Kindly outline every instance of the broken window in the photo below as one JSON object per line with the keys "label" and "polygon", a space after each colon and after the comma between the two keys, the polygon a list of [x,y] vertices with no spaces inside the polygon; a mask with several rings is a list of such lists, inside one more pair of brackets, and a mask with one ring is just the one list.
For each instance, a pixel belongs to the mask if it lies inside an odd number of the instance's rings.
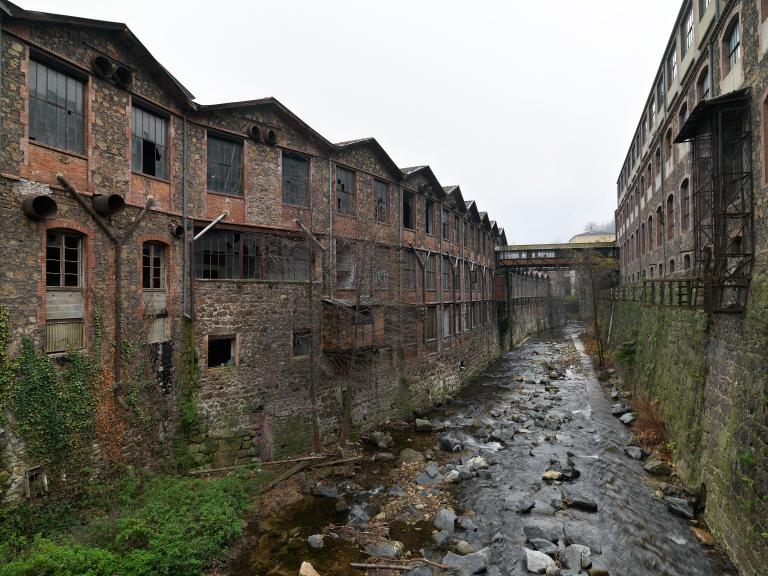
{"label": "broken window", "polygon": [[425,232],[430,235],[434,235],[434,203],[431,199],[426,199],[425,206]]}
{"label": "broken window", "polygon": [[132,170],[158,178],[167,179],[167,119],[140,108],[133,106],[132,145],[131,156]]}
{"label": "broken window", "polygon": [[147,289],[164,290],[166,286],[166,246],[159,243],[148,242],[143,244],[142,255],[142,288]]}
{"label": "broken window", "polygon": [[441,256],[441,286],[442,290],[450,290],[451,269],[449,259],[447,256]]}
{"label": "broken window", "polygon": [[238,279],[242,277],[240,268],[241,234],[230,230],[211,230],[194,243],[197,278],[204,279]]}
{"label": "broken window", "polygon": [[428,306],[425,311],[425,341],[429,342],[436,339],[436,316],[437,310],[435,306]]}
{"label": "broken window", "polygon": [[239,196],[243,196],[242,181],[242,172],[243,142],[217,137],[209,133],[207,141],[207,190],[214,192]]}
{"label": "broken window", "polygon": [[436,290],[436,272],[435,268],[436,260],[433,254],[428,254],[425,258],[425,288],[428,290]]}
{"label": "broken window", "polygon": [[294,358],[301,358],[309,356],[310,352],[311,337],[311,333],[307,328],[302,330],[294,330],[292,340],[292,354]]}
{"label": "broken window", "polygon": [[78,153],[83,153],[85,146],[84,85],[81,81],[33,60],[29,61],[29,138],[37,142]]}
{"label": "broken window", "polygon": [[450,214],[447,209],[443,209],[442,214],[442,237],[445,241],[449,239],[450,218]]}
{"label": "broken window", "polygon": [[207,365],[210,368],[233,366],[236,364],[235,357],[235,336],[208,336]]}
{"label": "broken window", "polygon": [[379,180],[374,180],[375,213],[376,221],[386,223],[389,219],[389,184]]}
{"label": "broken window", "polygon": [[282,179],[283,201],[286,204],[304,207],[309,207],[309,184],[310,162],[306,158],[293,154],[283,153],[282,160]]}
{"label": "broken window", "polygon": [[355,215],[355,172],[338,166],[336,168],[336,193],[337,211],[342,214],[351,215]]}
{"label": "broken window", "polygon": [[688,230],[690,223],[690,199],[689,180],[685,179],[681,185],[681,230]]}
{"label": "broken window", "polygon": [[673,44],[672,48],[668,56],[667,65],[667,73],[670,87],[677,77],[677,65],[676,50],[676,46]]}
{"label": "broken window", "polygon": [[354,287],[356,272],[354,248],[350,242],[336,241],[336,276],[337,288],[342,289],[350,289]]}
{"label": "broken window", "polygon": [[404,270],[403,272],[404,276],[403,280],[404,288],[410,290],[415,290],[416,286],[415,253],[411,249],[406,249],[404,255]]}
{"label": "broken window", "polygon": [[412,230],[414,227],[414,195],[411,191],[404,190],[403,193],[403,227]]}
{"label": "broken window", "polygon": [[693,26],[693,13],[692,6],[689,6],[681,23],[681,56],[684,58],[693,45],[693,37],[694,33]]}

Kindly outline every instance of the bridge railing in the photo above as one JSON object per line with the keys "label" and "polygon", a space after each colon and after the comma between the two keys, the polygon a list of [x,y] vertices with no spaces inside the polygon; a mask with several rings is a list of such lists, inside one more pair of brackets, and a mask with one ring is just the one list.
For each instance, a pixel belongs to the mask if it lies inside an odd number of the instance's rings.
{"label": "bridge railing", "polygon": [[617,301],[636,302],[648,305],[661,306],[674,306],[692,308],[704,308],[708,298],[709,291],[706,283],[701,278],[677,278],[673,279],[648,279],[639,283],[619,286],[606,290],[603,296],[610,300]]}

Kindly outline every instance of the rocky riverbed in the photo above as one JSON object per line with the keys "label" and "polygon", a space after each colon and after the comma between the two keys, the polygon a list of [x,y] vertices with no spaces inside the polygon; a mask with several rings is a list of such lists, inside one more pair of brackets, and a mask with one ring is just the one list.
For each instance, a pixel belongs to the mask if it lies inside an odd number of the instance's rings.
{"label": "rocky riverbed", "polygon": [[326,576],[351,574],[428,576],[439,574],[475,574],[502,575],[549,574],[712,576],[737,574],[717,548],[697,513],[702,508],[696,497],[679,484],[661,455],[646,454],[631,434],[634,414],[620,391],[601,388],[573,328],[534,339],[505,356],[463,391],[458,398],[411,422],[393,423],[366,437],[357,460],[299,474],[281,489],[286,503],[251,525],[251,537],[229,567],[232,576],[279,576],[300,573]]}

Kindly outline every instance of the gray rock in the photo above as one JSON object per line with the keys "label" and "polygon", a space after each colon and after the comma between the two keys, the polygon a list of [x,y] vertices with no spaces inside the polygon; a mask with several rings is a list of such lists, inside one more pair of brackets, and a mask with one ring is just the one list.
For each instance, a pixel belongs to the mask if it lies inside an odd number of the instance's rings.
{"label": "gray rock", "polygon": [[579,509],[591,512],[596,512],[598,507],[597,503],[592,500],[582,493],[574,491],[571,491],[566,494],[563,494],[563,500],[565,504],[571,508]]}
{"label": "gray rock", "polygon": [[478,471],[483,469],[487,469],[488,467],[487,461],[481,456],[476,456],[468,460],[467,465],[469,465],[470,469],[474,471]]}
{"label": "gray rock", "polygon": [[530,540],[530,544],[534,547],[534,549],[547,555],[553,557],[557,554],[559,549],[558,546],[549,540],[541,538],[537,538]]}
{"label": "gray rock", "polygon": [[389,488],[386,495],[400,497],[404,497],[406,494],[403,488],[398,485],[394,485]]}
{"label": "gray rock", "polygon": [[466,540],[461,540],[456,544],[455,549],[456,553],[466,556],[475,552],[475,550]]}
{"label": "gray rock", "polygon": [[460,475],[458,471],[456,470],[451,470],[445,475],[444,480],[444,482],[449,483],[454,483],[460,481]]}
{"label": "gray rock", "polygon": [[613,387],[611,391],[610,395],[612,399],[616,399],[619,398],[620,394],[620,392],[617,388]]}
{"label": "gray rock", "polygon": [[366,551],[369,555],[385,558],[398,558],[401,554],[404,547],[402,543],[398,541],[386,540],[381,542],[367,546]]}
{"label": "gray rock", "polygon": [[332,487],[319,484],[314,487],[313,494],[316,496],[328,498],[333,499],[339,499],[340,497],[338,490]]}
{"label": "gray rock", "polygon": [[434,462],[429,462],[426,466],[425,471],[427,475],[431,478],[436,478],[439,474],[439,470],[437,464]]}
{"label": "gray rock", "polygon": [[434,576],[435,572],[431,566],[426,565],[422,565],[414,568],[404,573],[405,576]]}
{"label": "gray rock", "polygon": [[424,419],[418,419],[418,417],[415,421],[415,427],[417,432],[433,432],[434,427],[431,421]]}
{"label": "gray rock", "polygon": [[436,545],[441,548],[445,548],[449,543],[453,535],[453,531],[441,530],[432,534],[432,537]]}
{"label": "gray rock", "polygon": [[354,504],[351,509],[348,516],[347,523],[351,525],[359,525],[366,524],[370,519],[370,517],[363,506],[358,504]]}
{"label": "gray rock", "polygon": [[613,404],[611,408],[611,414],[616,417],[619,417],[631,411],[630,407],[622,402],[618,402]]}
{"label": "gray rock", "polygon": [[447,452],[457,452],[463,450],[463,445],[461,441],[453,435],[448,433],[443,433],[438,436],[438,444],[440,449]]}
{"label": "gray rock", "polygon": [[530,512],[535,506],[535,501],[528,495],[523,495],[523,496],[515,500],[513,505],[515,510],[519,513],[524,514]]}
{"label": "gray rock", "polygon": [[523,531],[528,541],[535,539],[545,539],[556,543],[564,534],[562,525],[558,525],[549,527],[543,527],[536,525],[523,526]]}
{"label": "gray rock", "polygon": [[537,574],[546,574],[548,567],[556,565],[555,564],[554,560],[542,552],[525,548],[526,562],[526,567],[528,571]]}
{"label": "gray rock", "polygon": [[463,530],[469,532],[478,530],[477,524],[470,518],[466,516],[461,516],[457,518],[458,526]]}
{"label": "gray rock", "polygon": [[651,474],[656,475],[668,475],[671,473],[671,469],[667,464],[660,460],[654,459],[650,459],[644,466],[645,471]]}
{"label": "gray rock", "polygon": [[377,452],[373,458],[374,462],[392,462],[396,460],[395,455],[389,452]]}
{"label": "gray rock", "polygon": [[562,573],[560,569],[556,566],[549,566],[546,571],[546,576],[562,576]]}
{"label": "gray rock", "polygon": [[567,547],[564,560],[564,566],[578,573],[583,569],[586,569],[590,567],[592,563],[591,558],[591,551],[587,546],[576,544]]}
{"label": "gray rock", "polygon": [[455,530],[456,514],[451,508],[443,508],[438,511],[433,522],[435,527],[441,530],[445,530],[451,533]]}
{"label": "gray rock", "polygon": [[423,454],[417,451],[410,448],[405,448],[400,452],[399,457],[400,461],[406,463],[418,462],[422,462],[426,459]]}
{"label": "gray rock", "polygon": [[321,549],[324,547],[323,536],[320,534],[315,534],[308,537],[307,541],[310,547],[314,549]]}
{"label": "gray rock", "polygon": [[436,484],[443,482],[443,476],[440,474],[436,462],[428,462],[424,471],[417,476],[416,480],[417,484],[422,485]]}
{"label": "gray rock", "polygon": [[623,449],[625,454],[631,459],[640,460],[644,458],[645,454],[641,448],[633,446],[625,446]]}
{"label": "gray rock", "polygon": [[674,514],[689,519],[694,518],[694,514],[693,509],[689,502],[685,499],[676,497],[666,496],[664,500],[668,510]]}
{"label": "gray rock", "polygon": [[634,413],[632,412],[628,412],[619,418],[622,423],[628,426],[632,424],[635,420],[636,418]]}
{"label": "gray rock", "polygon": [[487,569],[490,555],[488,547],[477,552],[463,556],[450,552],[442,559],[442,564],[454,569],[456,576],[471,576],[478,574]]}

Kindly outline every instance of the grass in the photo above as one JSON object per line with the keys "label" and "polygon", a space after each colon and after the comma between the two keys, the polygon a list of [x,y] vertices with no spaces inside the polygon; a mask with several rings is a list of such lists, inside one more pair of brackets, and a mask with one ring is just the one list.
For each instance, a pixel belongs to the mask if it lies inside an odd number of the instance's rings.
{"label": "grass", "polygon": [[89,486],[75,499],[54,496],[11,510],[0,510],[0,576],[198,576],[224,555],[228,546],[242,535],[245,515],[264,478],[261,474],[250,478],[243,474],[209,480],[170,476],[153,476],[127,473],[114,480]]}
{"label": "grass", "polygon": [[636,417],[633,427],[634,432],[641,443],[648,451],[657,451],[664,460],[671,461],[671,453],[674,447],[669,441],[665,424],[658,410],[658,400],[644,392],[635,390],[632,395],[630,403],[634,410]]}

